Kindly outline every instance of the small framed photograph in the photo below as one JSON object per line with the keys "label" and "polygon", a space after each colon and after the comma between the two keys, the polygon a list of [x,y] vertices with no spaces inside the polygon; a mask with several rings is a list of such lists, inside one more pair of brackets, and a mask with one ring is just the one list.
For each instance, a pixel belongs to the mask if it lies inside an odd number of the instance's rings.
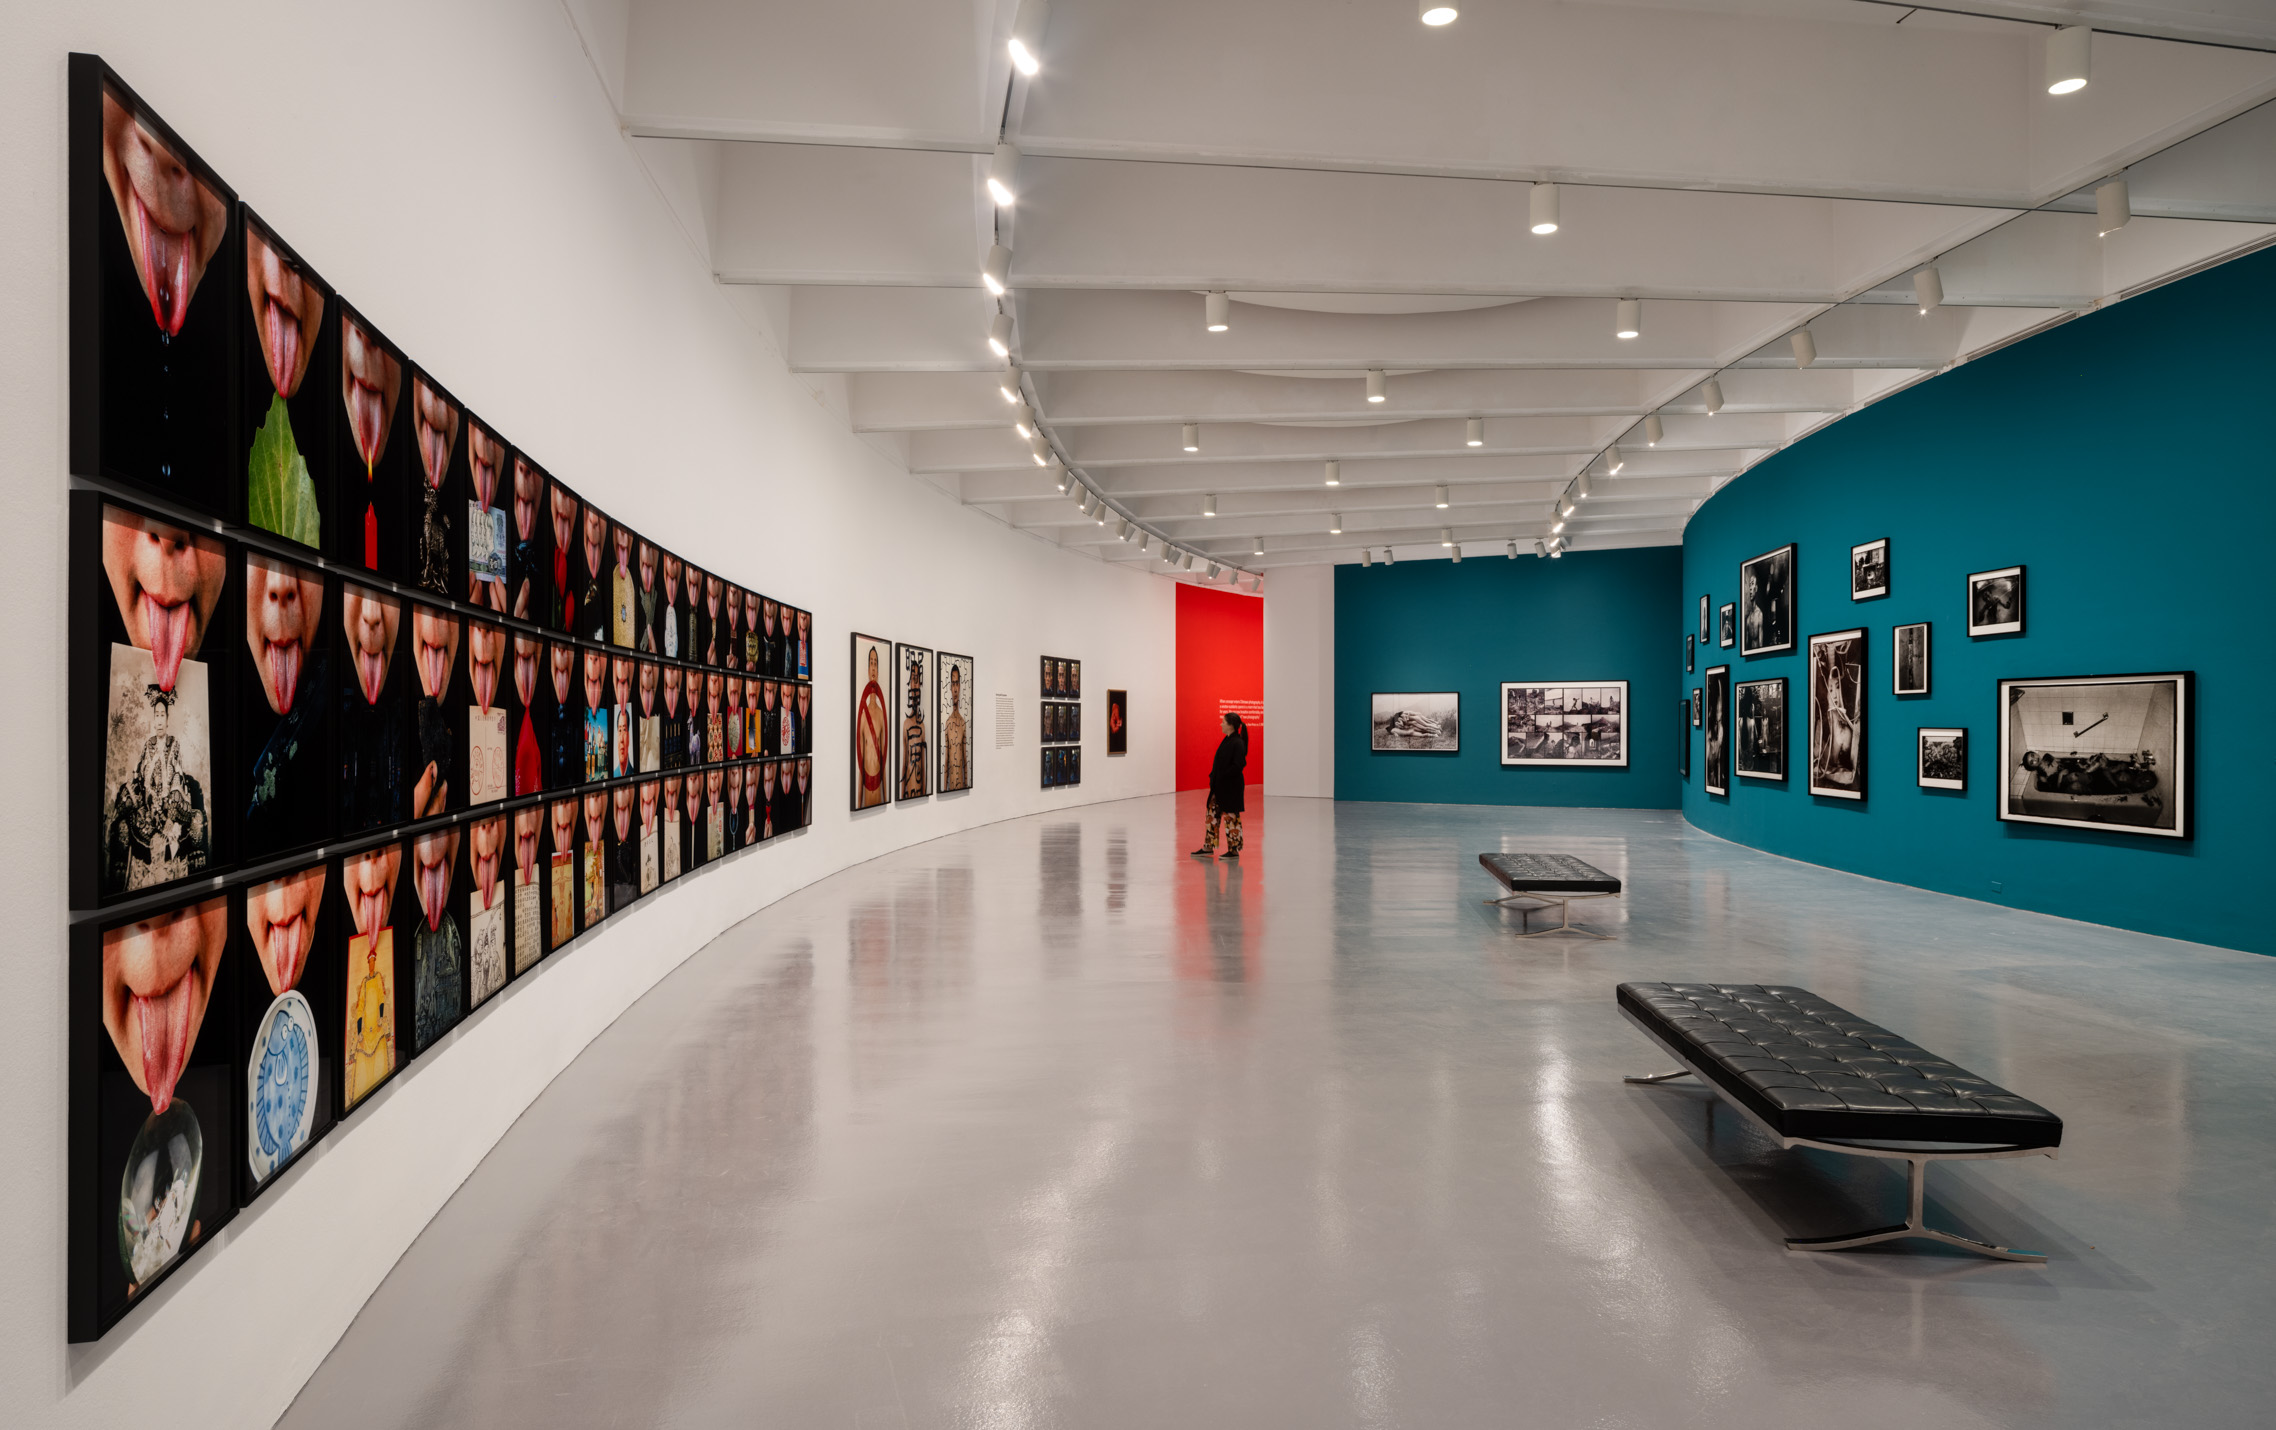
{"label": "small framed photograph", "polygon": [[1809,706],[1809,792],[1813,795],[1862,800],[1866,793],[1865,630],[1854,629],[1809,637],[1808,692]]}
{"label": "small framed photograph", "polygon": [[2017,566],[1972,574],[1967,577],[1968,634],[1971,638],[2022,633],[2024,629],[2025,567]]}
{"label": "small framed photograph", "polygon": [[1721,648],[1730,648],[1736,644],[1736,603],[1725,603],[1719,609],[1719,622],[1718,643]]}
{"label": "small framed photograph", "polygon": [[1787,719],[1786,678],[1780,677],[1738,683],[1736,687],[1736,772],[1740,778],[1779,781],[1786,779]]}
{"label": "small framed photograph", "polygon": [[1698,610],[1698,624],[1697,639],[1703,645],[1709,638],[1709,621],[1710,599],[1708,595],[1702,594],[1699,599]]}
{"label": "small framed photograph", "polygon": [[1792,543],[1742,563],[1740,573],[1741,595],[1740,600],[1741,654],[1750,657],[1794,650],[1796,638],[1795,573],[1797,550]]}
{"label": "small framed photograph", "polygon": [[1702,692],[1700,688],[1694,687],[1691,693],[1691,724],[1694,729],[1701,728],[1703,721],[1703,705]]}
{"label": "small framed photograph", "polygon": [[1460,747],[1459,692],[1373,693],[1371,697],[1371,750],[1377,752],[1457,752]]}
{"label": "small framed photograph", "polygon": [[1696,638],[1688,634],[1685,638],[1685,667],[1686,673],[1693,673],[1695,669],[1696,645]]}
{"label": "small framed photograph", "polygon": [[1927,695],[1930,690],[1930,623],[1922,622],[1894,627],[1892,635],[1892,690],[1895,695]]}
{"label": "small framed photograph", "polygon": [[1859,601],[1884,597],[1889,593],[1890,567],[1889,540],[1885,538],[1851,547],[1852,601]]}
{"label": "small framed photograph", "polygon": [[2176,839],[2192,838],[2193,674],[2177,673],[2037,679],[2004,679],[1999,682],[1999,820],[2104,830]]}
{"label": "small framed photograph", "polygon": [[1691,771],[1690,757],[1691,739],[1691,701],[1687,698],[1679,698],[1679,738],[1677,743],[1679,777],[1688,781]]}
{"label": "small framed photograph", "polygon": [[1717,666],[1705,671],[1704,698],[1704,788],[1708,794],[1725,795],[1729,794],[1730,756],[1728,721],[1730,689],[1729,666]]}
{"label": "small framed photograph", "polygon": [[1917,784],[1923,788],[1966,790],[1967,731],[1963,729],[1922,727],[1917,730],[1918,764]]}

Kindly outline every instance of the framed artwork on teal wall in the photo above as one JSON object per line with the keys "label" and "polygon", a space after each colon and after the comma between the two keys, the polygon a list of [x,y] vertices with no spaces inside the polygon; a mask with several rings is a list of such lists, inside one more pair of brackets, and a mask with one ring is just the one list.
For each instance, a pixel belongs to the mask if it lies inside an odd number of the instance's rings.
{"label": "framed artwork on teal wall", "polygon": [[1809,721],[1809,792],[1814,795],[1857,800],[1865,798],[1865,630],[1857,629],[1810,636],[1808,675]]}
{"label": "framed artwork on teal wall", "polygon": [[1795,582],[1796,548],[1792,543],[1743,562],[1740,569],[1741,654],[1750,657],[1789,651],[1795,647]]}
{"label": "framed artwork on teal wall", "polygon": [[2191,761],[2192,672],[2055,679],[2004,679],[1999,682],[1999,820],[2133,833],[2180,840],[2192,838]]}

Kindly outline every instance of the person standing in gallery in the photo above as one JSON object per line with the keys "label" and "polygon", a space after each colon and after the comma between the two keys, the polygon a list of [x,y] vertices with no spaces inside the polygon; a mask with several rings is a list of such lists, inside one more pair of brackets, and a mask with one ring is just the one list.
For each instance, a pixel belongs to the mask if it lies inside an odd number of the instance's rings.
{"label": "person standing in gallery", "polygon": [[1207,819],[1203,845],[1193,853],[1199,857],[1213,857],[1222,832],[1226,858],[1237,858],[1243,847],[1242,817],[1245,810],[1245,769],[1248,753],[1248,738],[1245,724],[1239,715],[1227,711],[1221,721],[1223,737],[1212,761],[1207,808]]}

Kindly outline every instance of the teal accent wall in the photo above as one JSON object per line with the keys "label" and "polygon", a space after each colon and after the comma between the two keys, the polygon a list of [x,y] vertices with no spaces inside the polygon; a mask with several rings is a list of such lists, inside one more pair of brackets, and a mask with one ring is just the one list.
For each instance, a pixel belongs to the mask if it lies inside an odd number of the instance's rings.
{"label": "teal accent wall", "polygon": [[[1736,599],[1740,561],[1788,542],[1798,543],[1798,634],[1868,628],[1867,798],[1860,804],[1806,794],[1803,653],[1730,661],[1734,681],[1783,674],[1794,713],[1785,786],[1736,780],[1728,797],[1704,794],[1697,734],[1681,806],[1696,827],[1772,852],[1898,882],[2077,919],[2264,953],[2276,953],[2276,925],[2264,908],[2276,835],[2276,623],[2270,620],[2276,568],[2276,249],[2253,255],[2073,321],[1873,405],[1767,460],[1705,503],[1685,533],[1683,591],[1654,651],[1666,668],[1704,593],[1715,607]],[[2175,670],[2196,672],[2195,839],[2184,841],[1998,822],[1997,679]],[[2025,633],[1971,642],[1963,614],[1964,576],[2017,563],[2027,566]],[[1969,730],[1969,787],[1963,795],[1915,786],[1915,731],[1925,725]],[[1889,693],[1891,627],[1932,621],[1932,693],[1903,699]],[[1862,603],[1848,599],[1849,547],[1880,537],[1891,538],[1891,595]]]}
{"label": "teal accent wall", "polygon": [[[1668,667],[1667,613],[1679,600],[1682,554],[1676,547],[1571,553],[1553,561],[1532,556],[1406,561],[1389,566],[1338,565],[1335,574],[1335,766],[1337,799],[1584,807],[1673,808],[1678,803],[1676,703],[1682,669]],[[1499,762],[1497,708],[1502,680],[1630,681],[1632,750],[1626,769],[1504,768]],[[1450,690],[1461,693],[1461,750],[1451,754],[1370,751],[1371,693]]]}

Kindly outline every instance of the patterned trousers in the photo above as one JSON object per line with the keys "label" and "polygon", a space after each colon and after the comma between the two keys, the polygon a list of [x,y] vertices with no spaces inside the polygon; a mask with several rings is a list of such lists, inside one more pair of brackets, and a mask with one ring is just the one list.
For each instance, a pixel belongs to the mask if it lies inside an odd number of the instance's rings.
{"label": "patterned trousers", "polygon": [[1220,812],[1213,797],[1207,804],[1207,821],[1202,848],[1203,852],[1215,852],[1222,828],[1226,854],[1237,854],[1243,849],[1243,815],[1239,812]]}

